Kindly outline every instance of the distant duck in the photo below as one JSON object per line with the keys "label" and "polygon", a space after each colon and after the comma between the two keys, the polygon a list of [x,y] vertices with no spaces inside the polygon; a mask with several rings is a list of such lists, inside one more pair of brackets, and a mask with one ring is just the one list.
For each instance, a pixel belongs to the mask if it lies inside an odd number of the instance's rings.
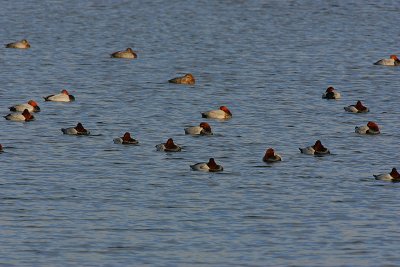
{"label": "distant duck", "polygon": [[232,114],[229,109],[225,106],[219,106],[221,107],[217,110],[215,110],[207,111],[202,113],[202,118],[219,119],[223,120],[227,120],[232,118]]}
{"label": "distant duck", "polygon": [[17,113],[9,114],[5,116],[6,120],[17,121],[31,121],[35,119],[33,115],[27,110],[29,109],[23,109],[25,110],[21,113]]}
{"label": "distant duck", "polygon": [[89,135],[90,133],[87,129],[86,130],[80,122],[76,125],[78,126],[67,128],[63,128],[60,130],[64,133],[62,134],[73,135]]}
{"label": "distant duck", "polygon": [[127,132],[121,137],[116,138],[113,140],[115,144],[122,144],[133,145],[137,145],[139,142],[131,137],[130,133],[128,132]]}
{"label": "distant duck", "polygon": [[400,175],[397,170],[396,168],[392,168],[391,172],[389,173],[385,173],[376,175],[372,175],[374,176],[376,180],[390,181],[395,182],[400,182]]}
{"label": "distant duck", "polygon": [[275,153],[274,149],[272,148],[268,148],[263,158],[263,161],[266,162],[270,163],[280,161],[282,160],[280,155]]}
{"label": "distant duck", "polygon": [[166,143],[162,143],[157,145],[156,146],[157,151],[174,152],[178,152],[181,151],[181,147],[175,144],[172,138],[169,138]]}
{"label": "distant duck", "polygon": [[380,130],[378,125],[375,122],[369,121],[366,126],[356,126],[355,128],[355,132],[359,134],[364,134],[373,135],[380,134]]}
{"label": "distant duck", "polygon": [[326,91],[322,96],[323,99],[339,99],[341,98],[341,94],[332,87],[328,87],[326,90]]}
{"label": "distant duck", "polygon": [[3,152],[3,147],[0,143],[0,153]]}
{"label": "distant duck", "polygon": [[321,141],[319,140],[317,140],[313,146],[311,146],[303,148],[299,148],[300,152],[304,154],[311,155],[323,155],[330,154],[330,151],[322,145]]}
{"label": "distant duck", "polygon": [[220,165],[216,164],[214,158],[210,158],[208,162],[203,162],[192,165],[190,165],[191,169],[196,171],[215,172],[223,171],[223,167]]}
{"label": "distant duck", "polygon": [[26,49],[30,48],[30,44],[29,43],[26,39],[22,39],[24,40],[13,42],[14,43],[9,43],[4,46],[7,48],[11,48],[22,49]]}
{"label": "distant duck", "polygon": [[191,85],[195,84],[195,79],[193,75],[189,73],[181,77],[177,77],[169,80],[170,83],[182,84],[186,84]]}
{"label": "distant duck", "polygon": [[395,55],[391,55],[389,59],[384,59],[378,60],[378,61],[374,63],[374,65],[378,65],[393,66],[398,66],[400,65],[400,61],[398,57]]}
{"label": "distant duck", "polygon": [[130,48],[125,49],[127,50],[122,51],[118,51],[111,54],[111,57],[116,58],[120,58],[133,59],[137,58],[137,54]]}
{"label": "distant duck", "polygon": [[33,100],[29,100],[28,102],[24,104],[20,104],[9,107],[9,110],[15,112],[22,112],[26,109],[30,112],[40,112],[40,108],[37,103]]}
{"label": "distant duck", "polygon": [[208,123],[204,122],[202,122],[198,125],[200,126],[194,126],[183,129],[185,130],[185,134],[196,135],[211,135],[213,134],[211,128],[211,127]]}
{"label": "distant duck", "polygon": [[363,105],[361,101],[356,101],[358,102],[354,105],[350,105],[344,108],[347,112],[358,113],[364,113],[369,112],[369,109]]}
{"label": "distant duck", "polygon": [[68,91],[64,89],[65,90],[62,90],[60,94],[50,95],[43,97],[46,100],[44,101],[62,102],[68,102],[75,101],[75,97],[72,95],[70,95]]}

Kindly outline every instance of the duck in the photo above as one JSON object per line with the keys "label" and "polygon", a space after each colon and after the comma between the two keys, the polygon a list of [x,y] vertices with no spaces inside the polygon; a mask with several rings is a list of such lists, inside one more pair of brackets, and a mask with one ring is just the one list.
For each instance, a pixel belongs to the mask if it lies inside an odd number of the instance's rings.
{"label": "duck", "polygon": [[355,133],[362,134],[373,135],[380,134],[380,130],[378,125],[375,122],[369,121],[366,126],[356,126],[355,129]]}
{"label": "duck", "polygon": [[194,85],[195,84],[195,80],[194,76],[190,73],[188,73],[181,77],[179,77],[173,78],[168,81],[169,83],[182,84]]}
{"label": "duck", "polygon": [[40,112],[40,108],[37,103],[33,100],[29,100],[27,103],[21,104],[16,105],[9,107],[9,110],[15,112],[22,112],[26,109],[30,112]]}
{"label": "duck", "polygon": [[24,49],[27,49],[31,47],[29,43],[26,39],[22,39],[24,40],[13,42],[14,43],[9,43],[4,46],[7,48]]}
{"label": "duck", "polygon": [[191,165],[190,166],[191,169],[197,171],[214,172],[218,172],[223,171],[223,167],[220,165],[216,164],[214,158],[210,158],[208,162],[202,162]]}
{"label": "duck", "polygon": [[344,107],[345,111],[355,113],[365,113],[369,112],[369,109],[365,106],[363,105],[361,101],[356,101],[358,102],[354,105],[350,105],[346,107]]}
{"label": "duck", "polygon": [[280,155],[276,153],[275,152],[273,148],[268,148],[263,158],[263,161],[266,162],[270,163],[275,162],[281,161],[282,159]]}
{"label": "duck", "polygon": [[391,172],[390,173],[386,173],[375,175],[374,173],[373,177],[374,176],[376,180],[390,181],[395,182],[400,182],[400,175],[397,170],[396,168],[392,168]]}
{"label": "duck", "polygon": [[50,95],[43,97],[45,101],[62,102],[68,102],[75,101],[75,97],[72,95],[70,95],[68,91],[64,89],[64,90],[61,91],[60,94]]}
{"label": "duck", "polygon": [[0,143],[0,153],[3,152],[3,147]]}
{"label": "duck", "polygon": [[64,133],[62,134],[73,135],[89,135],[90,133],[87,129],[86,130],[80,122],[74,127],[67,128],[63,128],[60,130]]}
{"label": "duck", "polygon": [[300,152],[304,154],[311,155],[323,155],[330,154],[330,151],[322,145],[321,141],[319,140],[317,140],[313,146],[309,146],[304,148],[299,148]]}
{"label": "duck", "polygon": [[120,58],[133,59],[137,58],[137,54],[131,49],[133,48],[127,48],[126,50],[120,51],[115,52],[111,54],[111,57],[114,58]]}
{"label": "duck", "polygon": [[156,146],[157,151],[174,152],[178,152],[181,151],[181,147],[175,144],[172,138],[169,138],[166,143],[162,143],[157,145]]}
{"label": "duck", "polygon": [[327,88],[325,93],[322,94],[322,98],[325,99],[339,99],[341,98],[341,94],[337,91],[336,90],[334,87],[331,86]]}
{"label": "duck", "polygon": [[395,55],[390,55],[390,58],[388,59],[384,59],[378,60],[378,61],[374,63],[374,65],[378,65],[393,66],[398,66],[400,65],[400,61],[398,57]]}
{"label": "duck", "polygon": [[9,114],[5,116],[6,120],[17,121],[31,121],[35,119],[35,117],[27,110],[29,109],[23,109],[25,110],[21,113],[17,113]]}
{"label": "duck", "polygon": [[211,135],[213,134],[211,128],[211,127],[208,123],[204,122],[202,122],[198,125],[200,126],[192,126],[184,129],[185,133],[185,134],[194,135]]}
{"label": "duck", "polygon": [[229,109],[225,106],[220,106],[218,110],[212,110],[200,113],[202,114],[202,118],[219,119],[223,120],[227,120],[232,118],[232,114]]}
{"label": "duck", "polygon": [[139,142],[131,137],[131,134],[129,132],[125,132],[125,134],[121,137],[116,138],[113,140],[115,144],[120,144],[133,145],[137,145]]}

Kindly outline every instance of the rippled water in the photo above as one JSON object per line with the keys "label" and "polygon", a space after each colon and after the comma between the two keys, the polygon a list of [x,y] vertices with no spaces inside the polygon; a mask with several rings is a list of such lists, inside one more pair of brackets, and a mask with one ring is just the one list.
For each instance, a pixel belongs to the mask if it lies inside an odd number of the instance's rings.
{"label": "rippled water", "polygon": [[[398,96],[399,68],[371,65],[377,60],[399,52],[399,4],[395,1],[199,1],[30,1],[6,1],[0,10],[0,41],[6,44],[26,37],[33,46],[28,50],[0,49],[0,107],[4,115],[9,113],[7,107],[34,98],[42,109],[35,122],[21,123],[0,120],[0,142],[6,149],[1,155],[0,204],[0,266],[364,266],[394,266],[400,264],[398,185],[374,180],[372,174],[386,172],[398,165]],[[210,121],[215,136],[197,138],[184,135],[184,128],[202,122],[200,112],[216,108],[221,105],[229,106],[234,118],[226,122]],[[210,174],[191,171],[189,165],[211,157],[224,166],[224,172]],[[312,144],[319,138],[334,155],[318,158],[300,154],[298,148]],[[72,103],[45,103],[40,97],[59,92],[64,87],[78,99]],[[354,126],[366,124],[369,120],[377,121],[382,128],[380,136],[359,136],[354,133]],[[154,146],[170,137],[185,148],[181,153],[159,153]],[[88,137],[65,136],[59,128],[73,126],[79,121],[94,134]],[[121,135],[128,130],[140,141],[140,146],[130,147],[113,144],[112,139]],[[170,85],[166,80],[188,72],[193,73],[197,81],[195,86]],[[110,59],[109,53],[132,46],[139,54],[138,60]],[[261,159],[267,147],[274,147],[283,157],[281,164],[265,165]],[[367,114],[347,114],[342,108],[361,99],[372,111]],[[321,100],[321,94],[329,86],[334,86],[344,96],[338,101]]]}

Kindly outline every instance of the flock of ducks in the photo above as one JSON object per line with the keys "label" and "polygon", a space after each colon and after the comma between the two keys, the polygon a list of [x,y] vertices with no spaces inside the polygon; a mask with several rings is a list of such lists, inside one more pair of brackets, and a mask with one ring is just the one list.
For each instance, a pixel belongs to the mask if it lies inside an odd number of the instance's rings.
{"label": "flock of ducks", "polygon": [[[12,106],[8,109],[13,112],[5,116],[6,120],[26,122],[36,119],[31,113],[40,112],[40,108],[35,100],[30,100],[26,103]],[[202,118],[221,120],[228,120],[232,118],[232,112],[225,106],[221,106],[219,109],[201,112]],[[202,162],[190,165],[190,169],[198,171],[215,172],[223,171],[223,167],[215,162],[214,158],[210,158],[208,162]],[[301,153],[308,155],[322,156],[330,154],[329,149],[323,146],[319,139],[313,145],[299,149]],[[213,133],[210,125],[206,122],[202,122],[197,126],[188,127],[184,129],[186,135],[212,135]],[[376,135],[381,133],[377,122],[370,121],[365,125],[355,127],[355,133],[369,135]],[[68,102],[75,101],[75,97],[71,95],[64,89],[58,94],[54,94],[43,97],[44,101],[63,102]],[[73,135],[89,135],[90,131],[85,128],[79,121],[75,127],[61,128],[62,134]],[[157,151],[174,152],[178,152],[182,150],[180,146],[174,143],[173,139],[169,138],[166,142],[156,145]],[[396,182],[400,182],[400,175],[394,167],[390,173],[386,173],[374,175],[375,179],[380,180]],[[178,84],[195,85],[195,79],[192,74],[188,73],[183,76],[170,79],[168,82]],[[272,163],[282,161],[282,157],[272,148],[268,148],[262,160],[268,163]],[[127,50],[113,52],[110,57],[117,58],[133,59],[137,58],[137,53],[130,48],[125,49]],[[130,133],[126,132],[123,136],[113,139],[114,144],[133,145],[137,145],[139,142],[131,137]],[[345,111],[353,113],[365,113],[370,111],[361,101],[357,101],[356,104],[344,107]],[[382,59],[374,63],[374,65],[395,66],[400,66],[400,61],[396,55],[392,55],[387,59]],[[340,99],[342,94],[330,85],[322,95],[322,99]],[[27,39],[7,44],[5,48],[27,49],[31,47]],[[0,153],[4,150],[0,143]]]}

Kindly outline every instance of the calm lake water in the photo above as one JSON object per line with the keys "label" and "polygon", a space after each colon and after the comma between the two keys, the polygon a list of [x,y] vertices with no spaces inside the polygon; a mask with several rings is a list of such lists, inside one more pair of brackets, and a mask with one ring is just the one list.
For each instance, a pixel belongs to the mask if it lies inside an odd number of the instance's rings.
{"label": "calm lake water", "polygon": [[[374,66],[373,62],[400,52],[400,4],[396,1],[136,1],[3,1],[0,11],[0,39],[3,44],[26,38],[31,42],[31,49],[23,50],[0,48],[0,106],[3,116],[9,114],[8,107],[34,98],[42,109],[35,122],[23,123],[0,120],[0,141],[6,151],[1,154],[0,197],[0,266],[400,266],[399,184],[373,180],[373,174],[387,172],[399,165],[399,68]],[[203,122],[200,112],[216,108],[222,105],[229,106],[234,118],[225,122],[209,120],[215,136],[197,138],[184,135],[183,128]],[[211,174],[191,171],[189,165],[211,158],[224,166],[224,172]],[[298,148],[314,144],[318,138],[333,154],[325,158],[301,155]],[[371,120],[379,123],[382,134],[378,136],[358,136],[353,128]],[[77,101],[70,103],[43,102],[42,96],[59,92],[63,87],[75,96]],[[93,133],[87,137],[65,136],[59,129],[73,126],[80,122]],[[155,145],[170,138],[184,147],[181,153],[156,152]],[[196,86],[170,85],[167,80],[191,71],[196,78]],[[284,157],[282,162],[270,166],[261,160],[267,147],[272,147]],[[139,52],[137,60],[111,59],[108,54],[129,47]],[[342,108],[361,99],[372,111],[367,114],[348,114]],[[141,145],[129,147],[115,144],[111,141],[129,130]],[[343,95],[340,101],[327,101],[320,98],[328,86],[333,86]]]}

